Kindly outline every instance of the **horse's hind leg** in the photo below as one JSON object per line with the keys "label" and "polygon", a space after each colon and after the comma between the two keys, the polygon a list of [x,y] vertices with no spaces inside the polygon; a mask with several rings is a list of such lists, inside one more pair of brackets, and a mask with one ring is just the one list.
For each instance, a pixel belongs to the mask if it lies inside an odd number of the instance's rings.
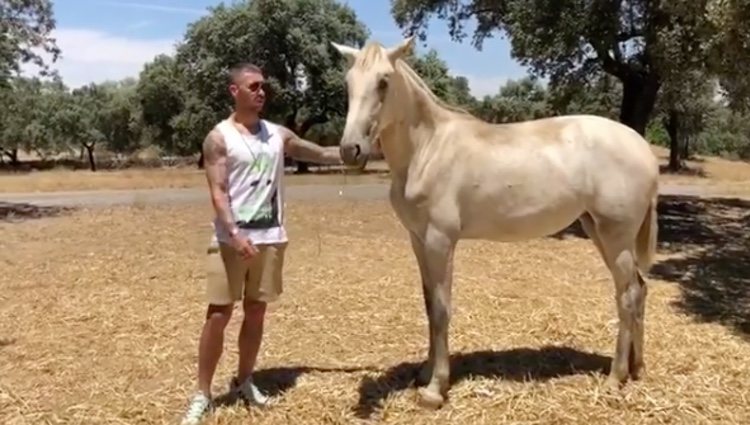
{"label": "horse's hind leg", "polygon": [[636,268],[635,273],[636,277],[635,282],[630,289],[635,309],[635,319],[633,322],[633,330],[632,341],[629,358],[629,369],[630,377],[635,380],[640,379],[644,371],[645,367],[643,352],[644,350],[644,330],[645,308],[645,301],[647,293],[647,285],[641,274]]}
{"label": "horse's hind leg", "polygon": [[[596,224],[592,217],[589,213],[584,213],[579,219],[579,220],[586,235],[591,239],[605,263],[608,261],[606,256],[604,253],[602,243],[597,232],[596,228]],[[608,269],[610,264],[607,264]]]}
{"label": "horse's hind leg", "polygon": [[615,296],[619,321],[616,347],[609,378],[610,384],[615,385],[626,381],[629,374],[636,380],[640,375],[644,365],[643,356],[644,321],[646,290],[645,282],[640,275],[636,267],[635,246],[635,236],[639,227],[625,222],[612,222],[605,219],[595,223],[594,229],[591,228],[592,221],[584,225],[584,229],[588,226],[598,241],[598,246],[611,273],[615,284]]}

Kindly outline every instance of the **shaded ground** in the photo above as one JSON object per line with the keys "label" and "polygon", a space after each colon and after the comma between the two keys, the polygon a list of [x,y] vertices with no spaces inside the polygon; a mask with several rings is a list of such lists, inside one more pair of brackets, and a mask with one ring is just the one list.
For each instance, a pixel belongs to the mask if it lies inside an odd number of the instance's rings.
{"label": "shaded ground", "polygon": [[0,221],[15,222],[28,219],[37,219],[56,216],[73,210],[73,207],[65,206],[42,206],[24,202],[12,202],[0,201]]}
{"label": "shaded ground", "polygon": [[[290,244],[285,265],[285,293],[280,302],[271,307],[258,368],[258,383],[273,396],[273,406],[263,411],[224,406],[206,424],[348,424],[366,422],[393,424],[495,424],[502,423],[609,424],[691,423],[750,424],[746,395],[750,390],[750,345],[727,326],[714,322],[697,323],[692,314],[673,305],[684,296],[680,285],[653,275],[646,321],[646,377],[610,395],[601,388],[614,345],[616,319],[610,277],[590,242],[579,238],[545,239],[512,244],[465,242],[457,250],[450,341],[454,372],[449,404],[435,413],[417,407],[413,379],[426,354],[426,323],[417,269],[407,239],[386,202],[379,200],[338,201],[288,202]],[[197,338],[204,313],[204,254],[210,231],[210,208],[207,203],[173,205],[145,204],[126,207],[84,209],[52,218],[0,224],[0,264],[11,273],[0,274],[0,423],[110,423],[149,424],[176,423],[194,389]],[[236,342],[241,314],[239,310],[227,330],[224,355],[213,386],[217,395],[225,391],[237,360]],[[678,228],[666,236],[674,250],[689,245]],[[670,260],[665,249],[659,261]]]}
{"label": "shaded ground", "polygon": [[665,196],[660,204],[660,249],[674,255],[655,265],[652,274],[662,279],[679,283],[682,291],[682,298],[675,303],[682,309],[696,316],[701,320],[721,323],[750,338],[750,200]]}
{"label": "shaded ground", "polygon": [[[750,339],[750,201],[736,198],[712,198],[684,195],[661,195],[659,206],[659,251],[663,257],[652,269],[650,273],[653,277],[680,284],[681,296],[675,303],[677,307],[703,321],[720,323],[731,328],[745,337]],[[586,238],[578,222],[556,236],[558,238],[568,235]]]}
{"label": "shaded ground", "polygon": [[[467,353],[451,354],[451,384],[454,385],[465,380],[478,379],[504,380],[520,382],[536,381],[543,382],[552,379],[581,374],[597,374],[606,375],[609,371],[612,358],[584,352],[570,347],[547,346],[538,348],[522,348],[499,351],[479,351]],[[357,417],[366,419],[372,416],[384,400],[397,393],[415,385],[419,371],[424,364],[420,362],[404,362],[388,369],[376,379],[367,378],[362,381],[359,388],[360,399],[355,409]]]}

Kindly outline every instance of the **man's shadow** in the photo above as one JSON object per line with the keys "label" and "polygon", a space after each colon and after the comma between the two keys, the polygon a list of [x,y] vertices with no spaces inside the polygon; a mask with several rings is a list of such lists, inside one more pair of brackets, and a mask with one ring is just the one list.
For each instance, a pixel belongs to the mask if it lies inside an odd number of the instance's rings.
{"label": "man's shadow", "polygon": [[[271,398],[279,397],[296,386],[298,378],[302,375],[308,373],[354,373],[368,371],[376,371],[376,368],[361,367],[343,368],[335,368],[315,367],[299,366],[297,367],[282,367],[256,370],[253,374],[253,381],[260,391],[265,395]],[[240,402],[233,393],[227,392],[216,397],[215,403],[217,407],[234,405]]]}
{"label": "man's shadow", "polygon": [[[580,374],[609,374],[612,357],[583,352],[570,347],[560,346],[547,346],[539,349],[523,348],[500,351],[482,351],[455,354],[450,357],[451,376],[450,383],[453,385],[465,379],[476,377],[497,378],[521,382],[530,381],[544,381],[559,377]],[[356,416],[363,420],[369,418],[380,405],[382,401],[394,393],[417,385],[417,377],[424,362],[404,362],[389,369],[376,379],[367,377],[362,382],[359,389],[359,402],[354,408]]]}

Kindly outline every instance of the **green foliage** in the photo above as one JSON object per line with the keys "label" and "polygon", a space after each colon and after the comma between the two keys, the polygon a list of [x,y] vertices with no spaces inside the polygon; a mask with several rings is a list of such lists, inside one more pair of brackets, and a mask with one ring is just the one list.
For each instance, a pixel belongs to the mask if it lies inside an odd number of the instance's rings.
{"label": "green foliage", "polygon": [[[622,120],[642,131],[652,143],[688,153],[716,154],[747,158],[750,154],[750,72],[749,35],[742,25],[750,20],[750,0],[687,0],[590,2],[578,0],[491,1],[477,0],[393,0],[391,8],[398,24],[423,35],[428,20],[435,14],[447,21],[455,38],[464,37],[463,25],[472,18],[478,23],[473,42],[480,49],[485,38],[500,30],[510,36],[513,56],[530,67],[533,76],[507,82],[492,96],[473,98],[466,77],[453,75],[435,50],[410,55],[407,60],[437,96],[494,123],[512,122],[563,114],[594,114]],[[170,155],[195,155],[210,128],[230,113],[232,104],[227,88],[227,69],[241,61],[261,65],[272,87],[265,117],[289,127],[306,138],[328,146],[337,144],[346,119],[346,88],[341,56],[329,45],[333,41],[361,47],[370,33],[348,6],[334,0],[255,0],[215,6],[210,14],[190,24],[174,56],[159,55],[144,67],[137,79],[91,84],[70,91],[58,78],[47,79],[13,77],[20,63],[42,60],[30,53],[32,48],[55,53],[54,41],[47,36],[54,25],[49,4],[40,0],[11,0],[0,4],[1,24],[11,36],[0,39],[0,79],[8,84],[0,92],[0,153],[13,161],[21,149],[47,157],[60,153],[88,154],[90,168],[97,169],[96,153],[130,154],[148,146]],[[549,77],[545,86],[535,76]],[[717,88],[724,96],[717,100]]]}
{"label": "green foliage", "polygon": [[519,80],[510,80],[503,86],[499,88],[499,93],[494,96],[487,96],[477,104],[474,110],[479,117],[488,121],[502,123],[541,118],[550,115],[551,111],[546,88],[534,79],[526,77]]}
{"label": "green foliage", "polygon": [[616,78],[608,74],[601,72],[592,75],[586,80],[564,85],[557,85],[549,87],[549,101],[555,114],[559,115],[568,114],[589,114],[605,116],[611,119],[617,119],[619,114],[619,107],[622,96],[622,83]]}
{"label": "green foliage", "polygon": [[649,123],[649,124],[646,130],[645,137],[649,142],[657,146],[669,147],[670,143],[669,136],[664,125],[660,122],[662,121],[654,120]]}
{"label": "green foliage", "polygon": [[728,99],[729,105],[732,109],[745,111],[750,110],[750,50],[750,32],[747,25],[750,21],[750,0],[710,0],[707,6],[705,16],[712,29],[711,36],[707,43],[707,50],[709,54],[709,61],[713,66]]}
{"label": "green foliage", "polygon": [[151,62],[146,64],[141,72],[137,83],[135,96],[142,115],[143,133],[151,142],[169,152],[182,152],[187,150],[179,143],[182,138],[174,137],[175,129],[173,125],[173,120],[184,108],[184,89],[183,78],[173,57],[165,55],[159,55]]}
{"label": "green foliage", "polygon": [[54,114],[64,107],[64,97],[66,88],[58,78],[50,82],[43,82],[37,77],[25,79],[13,79],[9,80],[10,90],[0,91],[0,117],[2,121],[0,125],[0,140],[5,154],[13,160],[19,150],[37,153],[41,157],[46,157],[58,151],[58,135]]}
{"label": "green foliage", "polygon": [[715,107],[712,112],[707,118],[706,123],[702,130],[696,134],[693,144],[694,151],[702,154],[723,156],[738,159],[750,160],[750,117],[746,114],[733,111],[725,107]]}
{"label": "green foliage", "polygon": [[[433,16],[446,20],[453,37],[459,40],[466,36],[464,28],[466,21],[472,19],[477,22],[472,44],[481,49],[483,41],[497,31],[509,35],[512,55],[538,76],[548,77],[553,87],[579,84],[594,74],[605,72],[618,78],[623,84],[620,112],[620,120],[642,133],[649,120],[660,88],[665,84],[685,90],[689,83],[684,81],[691,71],[721,76],[724,86],[734,93],[733,99],[746,99],[750,39],[746,27],[750,15],[749,0],[668,0],[656,2],[645,0],[626,0],[599,2],[572,0],[514,0],[496,1],[474,0],[392,0],[392,14],[400,27],[425,37],[427,24]],[[742,74],[736,71],[737,63],[741,64]]]}
{"label": "green foliage", "polygon": [[288,126],[302,135],[314,125],[327,122],[332,116],[341,115],[345,109],[345,89],[340,58],[330,46],[331,41],[362,46],[368,34],[363,24],[358,21],[352,9],[332,0],[256,0],[214,8],[211,14],[190,25],[183,43],[179,46],[176,61],[185,76],[185,86],[190,88],[185,98],[193,96],[206,106],[186,104],[185,113],[197,116],[176,118],[176,125],[200,125],[192,136],[182,132],[183,136],[188,136],[194,146],[198,146],[212,125],[230,112],[231,103],[227,89],[227,69],[240,62],[250,62],[262,67],[272,88],[266,110],[267,117]]}
{"label": "green foliage", "polygon": [[42,75],[48,75],[49,64],[45,62],[40,54],[39,50],[50,55],[52,61],[56,61],[60,53],[55,41],[50,35],[56,24],[53,16],[51,0],[1,0],[0,5],[0,57],[0,87],[6,87],[11,76],[18,73],[22,64],[31,63],[39,67]]}
{"label": "green foliage", "polygon": [[438,97],[449,103],[466,107],[470,107],[474,104],[474,100],[471,95],[467,80],[463,77],[455,77],[450,74],[447,64],[440,58],[436,50],[432,49],[422,56],[418,56],[412,53],[405,59],[409,64],[425,82]]}

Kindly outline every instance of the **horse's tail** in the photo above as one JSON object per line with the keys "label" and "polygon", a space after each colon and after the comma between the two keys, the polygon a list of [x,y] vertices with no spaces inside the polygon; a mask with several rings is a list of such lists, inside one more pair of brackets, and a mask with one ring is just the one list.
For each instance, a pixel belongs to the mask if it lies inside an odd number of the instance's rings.
{"label": "horse's tail", "polygon": [[642,273],[647,273],[653,264],[656,252],[658,237],[658,230],[657,195],[653,195],[637,235],[636,244],[636,251],[637,265]]}

